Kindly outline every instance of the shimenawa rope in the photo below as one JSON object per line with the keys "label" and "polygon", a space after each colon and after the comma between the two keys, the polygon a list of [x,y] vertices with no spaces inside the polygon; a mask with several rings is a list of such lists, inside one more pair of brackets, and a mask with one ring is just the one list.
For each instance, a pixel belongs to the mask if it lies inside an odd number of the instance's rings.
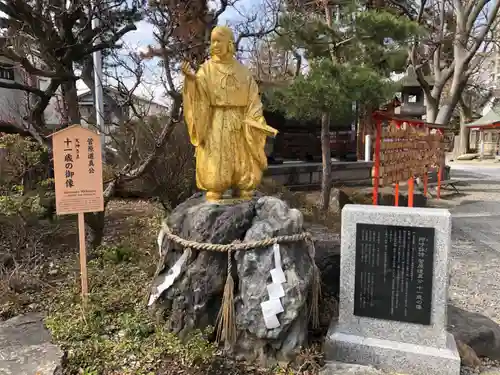
{"label": "shimenawa rope", "polygon": [[162,229],[167,238],[185,248],[202,251],[227,252],[228,254],[227,277],[223,295],[221,310],[219,312],[216,325],[217,327],[217,342],[223,341],[230,344],[234,343],[236,339],[236,325],[234,303],[234,280],[232,276],[232,255],[234,251],[243,251],[252,249],[269,247],[275,244],[305,241],[313,264],[311,299],[309,318],[312,322],[313,328],[319,327],[319,311],[318,309],[321,285],[319,270],[314,260],[315,252],[314,244],[310,232],[303,232],[298,234],[283,236],[278,236],[266,239],[260,241],[248,242],[235,241],[230,244],[221,244],[203,243],[184,239],[172,232],[164,221]]}

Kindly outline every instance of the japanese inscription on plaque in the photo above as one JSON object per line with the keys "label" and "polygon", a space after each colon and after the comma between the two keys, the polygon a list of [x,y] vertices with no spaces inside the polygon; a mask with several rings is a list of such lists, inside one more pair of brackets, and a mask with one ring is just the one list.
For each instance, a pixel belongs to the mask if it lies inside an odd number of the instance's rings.
{"label": "japanese inscription on plaque", "polygon": [[56,204],[57,215],[104,211],[103,192],[102,163],[100,136],[92,131],[77,125],[73,125],[53,134],[53,146]]}
{"label": "japanese inscription on plaque", "polygon": [[435,228],[397,226],[368,224],[357,224],[356,235],[355,297],[354,306],[354,315],[389,320],[429,325],[431,314],[434,244]]}

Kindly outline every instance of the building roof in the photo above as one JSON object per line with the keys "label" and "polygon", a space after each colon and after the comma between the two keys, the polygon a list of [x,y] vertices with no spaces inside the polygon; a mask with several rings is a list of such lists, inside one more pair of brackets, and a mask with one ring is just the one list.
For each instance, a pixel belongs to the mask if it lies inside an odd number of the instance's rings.
{"label": "building roof", "polygon": [[[132,98],[136,100],[143,101],[167,108],[169,108],[164,104],[151,99],[145,98],[137,95],[131,94]],[[105,86],[104,88],[103,86],[103,91],[114,94],[118,97],[126,98],[124,97],[126,97],[123,92],[122,92],[116,88],[109,86]],[[92,95],[92,91],[90,89],[86,89],[78,94],[78,98],[81,100],[84,96]]]}
{"label": "building roof", "polygon": [[[417,76],[414,68],[411,65],[407,68],[405,76],[401,78],[398,82],[401,85],[405,87],[420,87],[420,84],[417,78]],[[434,77],[430,76],[424,76],[425,79],[431,87],[434,85]]]}
{"label": "building roof", "polygon": [[470,123],[466,124],[466,127],[471,128],[480,128],[495,127],[500,126],[500,106],[498,105],[494,107],[482,117]]}

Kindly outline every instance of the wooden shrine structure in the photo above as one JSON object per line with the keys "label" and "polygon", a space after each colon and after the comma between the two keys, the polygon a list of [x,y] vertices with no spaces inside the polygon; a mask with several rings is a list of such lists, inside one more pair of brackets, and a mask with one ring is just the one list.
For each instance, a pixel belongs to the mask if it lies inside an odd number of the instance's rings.
{"label": "wooden shrine structure", "polygon": [[445,163],[445,142],[442,129],[432,128],[432,124],[427,124],[421,120],[407,120],[391,117],[385,112],[379,111],[374,113],[373,117],[376,124],[376,135],[374,148],[373,185],[373,204],[378,205],[379,187],[394,186],[395,206],[399,205],[399,183],[406,181],[408,185],[408,206],[412,208],[415,177],[422,177],[424,185],[424,195],[427,195],[428,174],[429,168],[438,168],[437,198],[440,196],[442,173]]}

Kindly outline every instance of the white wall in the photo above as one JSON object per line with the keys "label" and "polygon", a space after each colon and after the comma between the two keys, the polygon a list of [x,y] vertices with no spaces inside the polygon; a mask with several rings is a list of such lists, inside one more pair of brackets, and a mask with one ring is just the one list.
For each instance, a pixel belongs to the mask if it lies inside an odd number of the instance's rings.
{"label": "white wall", "polygon": [[[45,121],[47,126],[55,128],[63,122],[63,118],[61,114],[62,102],[60,87],[56,92],[56,96],[52,97],[47,107],[44,112]],[[42,90],[46,90],[50,83],[50,78],[46,78],[40,77],[38,81],[39,88]]]}
{"label": "white wall", "polygon": [[[18,125],[22,124],[22,118],[26,115],[27,111],[26,111],[28,100],[27,94],[23,91],[4,88],[0,88],[0,120]],[[16,82],[24,84],[24,77],[20,70],[16,67],[14,67],[14,81],[1,79],[0,81],[13,83]],[[0,57],[0,64],[12,64],[9,60],[2,57]]]}

